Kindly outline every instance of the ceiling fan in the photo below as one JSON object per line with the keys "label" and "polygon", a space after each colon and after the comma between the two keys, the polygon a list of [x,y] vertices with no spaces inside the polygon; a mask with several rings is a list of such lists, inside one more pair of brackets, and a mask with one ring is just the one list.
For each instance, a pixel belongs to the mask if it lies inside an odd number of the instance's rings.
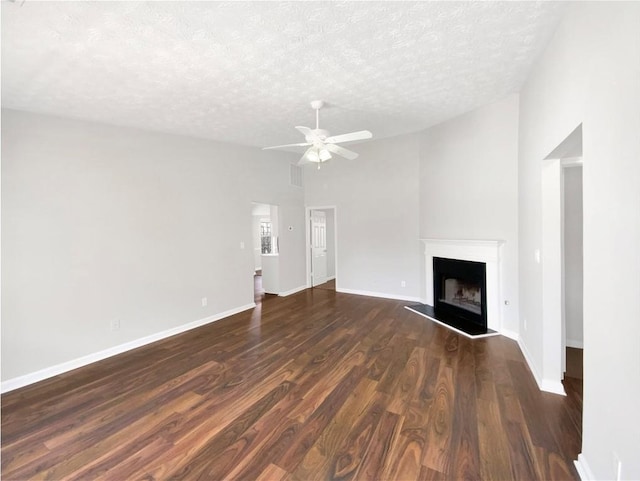
{"label": "ceiling fan", "polygon": [[316,112],[316,128],[312,129],[302,126],[294,127],[305,136],[305,142],[301,143],[289,144],[262,148],[264,150],[279,149],[293,147],[308,147],[298,163],[300,165],[307,163],[317,163],[319,168],[322,163],[332,158],[332,153],[348,159],[352,160],[358,157],[358,153],[352,151],[338,145],[340,143],[362,140],[371,139],[373,134],[369,131],[365,130],[338,135],[333,136],[326,130],[319,128],[319,111],[324,105],[324,101],[320,100],[311,101],[311,106]]}

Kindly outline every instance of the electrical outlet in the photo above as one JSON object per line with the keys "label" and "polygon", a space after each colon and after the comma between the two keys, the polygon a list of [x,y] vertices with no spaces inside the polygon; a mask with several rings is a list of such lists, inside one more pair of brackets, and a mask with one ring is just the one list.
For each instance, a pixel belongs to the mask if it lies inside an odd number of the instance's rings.
{"label": "electrical outlet", "polygon": [[401,287],[404,288],[406,287],[406,283],[403,279],[403,281],[401,281]]}
{"label": "electrical outlet", "polygon": [[204,297],[201,299],[202,307],[206,307],[208,303],[207,297]]}
{"label": "electrical outlet", "polygon": [[120,320],[118,319],[112,319],[110,324],[111,328],[112,331],[116,331],[120,329]]}

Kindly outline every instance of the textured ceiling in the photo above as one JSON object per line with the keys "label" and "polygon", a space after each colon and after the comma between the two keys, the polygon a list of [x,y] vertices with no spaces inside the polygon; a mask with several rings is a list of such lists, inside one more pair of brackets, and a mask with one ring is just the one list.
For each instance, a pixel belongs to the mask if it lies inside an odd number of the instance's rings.
{"label": "textured ceiling", "polygon": [[565,8],[560,2],[31,2],[2,3],[2,106],[257,146],[303,141],[294,125],[314,126],[315,118],[308,102],[322,98],[330,104],[321,111],[321,126],[336,134],[369,128],[376,138],[414,132],[519,91],[534,62],[547,43]]}

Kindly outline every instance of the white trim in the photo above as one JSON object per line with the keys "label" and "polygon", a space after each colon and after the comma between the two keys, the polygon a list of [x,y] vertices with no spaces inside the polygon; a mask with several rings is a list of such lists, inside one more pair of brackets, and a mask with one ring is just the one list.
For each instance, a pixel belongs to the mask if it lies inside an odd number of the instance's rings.
{"label": "white trim", "polygon": [[336,276],[330,276],[326,278],[328,282],[329,281],[337,279],[336,278]]}
{"label": "white trim", "polygon": [[497,332],[475,335],[471,335],[439,320],[426,314],[413,309],[409,306],[403,306],[408,310],[439,324],[446,328],[455,332],[468,338],[473,339],[496,336],[501,334]]}
{"label": "white trim", "polygon": [[471,261],[486,263],[486,279],[487,327],[498,332],[502,332],[502,306],[501,301],[503,297],[501,279],[502,266],[501,261],[501,249],[506,241],[487,239],[471,240],[441,239],[426,238],[421,240],[425,246],[424,252],[425,266],[425,304],[434,306],[433,258],[438,257]]}
{"label": "white trim", "polygon": [[[310,250],[311,240],[310,232],[311,212],[313,210],[333,210],[334,236],[334,270],[335,276],[331,279],[336,279],[338,276],[338,220],[337,205],[329,205],[327,206],[305,206],[305,245],[306,267],[306,287],[309,288],[313,287],[311,279],[311,254]],[[327,280],[332,280],[328,278]]]}
{"label": "white trim", "polygon": [[566,346],[569,347],[573,348],[584,349],[584,344],[582,340],[577,340],[567,339],[566,342]]}
{"label": "white trim", "polygon": [[541,377],[533,362],[532,357],[521,338],[519,338],[517,342],[531,372],[540,390],[543,391],[566,396],[566,393],[561,382],[541,378]]}
{"label": "white trim", "polygon": [[528,365],[530,370],[540,389],[541,389],[541,385],[540,376],[532,360],[532,358],[529,352],[521,338],[518,341],[518,346],[519,346],[524,358]]}
{"label": "white trim", "polygon": [[[495,239],[454,239],[432,238],[423,238],[419,239],[426,244],[431,244],[445,246],[458,246],[486,248],[486,247],[495,248],[505,243],[505,240]],[[484,252],[480,255],[486,255]]]}
{"label": "white trim", "polygon": [[582,167],[584,163],[583,162],[583,157],[581,156],[579,157],[574,157],[562,158],[560,162],[563,168]]}
{"label": "white trim", "polygon": [[285,297],[307,289],[308,288],[306,285],[302,285],[290,290],[281,292],[277,296],[284,297]]}
{"label": "white trim", "polygon": [[350,294],[381,298],[407,301],[414,302],[420,302],[420,299],[417,297],[397,295],[398,294],[393,294],[377,292],[360,290],[341,288],[336,288],[336,292]]}
{"label": "white trim", "polygon": [[562,270],[563,256],[563,246],[562,207],[563,197],[562,168],[559,159],[543,160],[541,181],[542,197],[541,207],[542,225],[541,249],[542,297],[542,345],[541,360],[542,377],[547,380],[547,386],[561,386],[565,353],[564,338],[566,333],[564,329],[563,288],[563,274]]}
{"label": "white trim", "polygon": [[0,392],[5,393],[90,364],[128,351],[184,332],[219,320],[255,307],[256,303],[251,303],[240,307],[232,309],[198,320],[140,338],[65,362],[31,373],[7,380],[1,383]]}
{"label": "white trim", "polygon": [[567,396],[563,385],[561,381],[552,380],[548,379],[543,379],[540,388],[543,391],[564,396]]}
{"label": "white trim", "polygon": [[517,332],[505,329],[500,333],[504,336],[516,341],[533,375],[540,390],[552,393],[566,396],[566,393],[561,382],[556,382],[545,379],[540,380],[539,375],[533,364],[529,353]]}
{"label": "white trim", "polygon": [[503,329],[500,333],[504,336],[517,342],[519,341],[519,333],[515,331],[513,331],[509,329]]}
{"label": "white trim", "polygon": [[584,481],[588,481],[597,480],[590,468],[583,453],[580,453],[577,460],[574,461],[574,464],[581,480]]}

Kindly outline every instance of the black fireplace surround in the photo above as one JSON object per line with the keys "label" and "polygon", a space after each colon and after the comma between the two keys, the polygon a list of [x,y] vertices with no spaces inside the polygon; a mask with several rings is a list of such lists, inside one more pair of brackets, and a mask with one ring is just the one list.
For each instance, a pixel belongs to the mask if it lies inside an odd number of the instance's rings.
{"label": "black fireplace surround", "polygon": [[486,263],[445,258],[433,257],[434,291],[434,310],[436,318],[470,334],[487,334],[486,269]]}

